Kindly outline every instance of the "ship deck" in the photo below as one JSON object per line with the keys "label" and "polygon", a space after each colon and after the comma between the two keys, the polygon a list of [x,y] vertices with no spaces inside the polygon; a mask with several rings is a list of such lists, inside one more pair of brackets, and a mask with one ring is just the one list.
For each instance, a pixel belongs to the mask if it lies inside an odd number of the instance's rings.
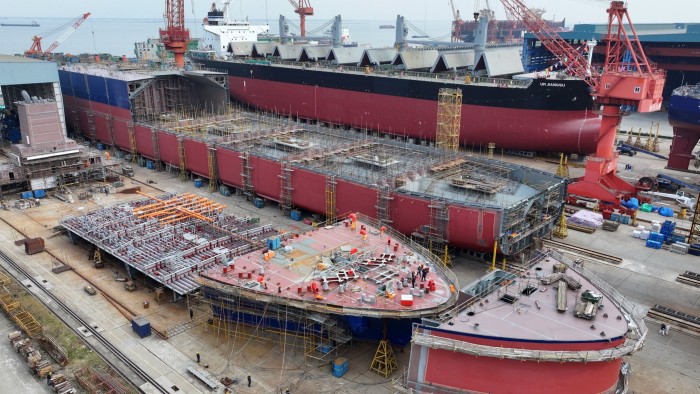
{"label": "ship deck", "polygon": [[[581,284],[580,290],[574,291],[569,289],[566,293],[566,311],[559,312],[557,306],[557,281],[547,285],[541,283],[542,278],[552,275],[553,266],[559,262],[549,254],[544,256],[520,277],[503,271],[496,271],[463,288],[461,292],[470,294],[474,303],[453,318],[441,324],[438,328],[455,333],[484,337],[531,342],[592,342],[622,337],[628,330],[628,321],[623,313],[610,298],[580,274],[571,269],[566,270],[565,274]],[[590,320],[573,316],[577,301],[581,300],[581,295],[586,289],[602,296],[595,319]],[[522,293],[528,286],[535,290],[529,296]],[[504,294],[517,299],[511,303],[503,300]]]}
{"label": "ship deck", "polygon": [[[357,228],[353,230],[349,220],[302,234],[296,234],[284,241],[271,258],[266,258],[262,251],[258,250],[237,257],[226,271],[219,269],[211,269],[201,273],[205,283],[225,291],[232,287],[255,298],[264,295],[301,303],[310,310],[315,308],[338,313],[374,316],[416,317],[426,314],[431,314],[451,306],[456,299],[454,274],[442,270],[432,261],[414,248],[369,224],[367,219],[357,221]],[[430,268],[425,281],[417,279],[413,289],[410,278],[410,271],[415,272],[419,264]],[[365,241],[360,233],[363,229],[367,233]]]}

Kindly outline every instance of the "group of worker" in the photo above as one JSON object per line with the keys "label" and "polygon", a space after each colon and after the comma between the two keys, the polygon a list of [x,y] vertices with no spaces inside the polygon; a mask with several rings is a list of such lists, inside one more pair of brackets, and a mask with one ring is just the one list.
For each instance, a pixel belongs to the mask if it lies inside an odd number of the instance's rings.
{"label": "group of worker", "polygon": [[409,278],[411,281],[412,288],[415,288],[415,283],[417,278],[421,278],[421,282],[426,281],[427,276],[430,270],[428,266],[421,263],[422,264],[419,264],[415,272],[414,271],[410,271]]}

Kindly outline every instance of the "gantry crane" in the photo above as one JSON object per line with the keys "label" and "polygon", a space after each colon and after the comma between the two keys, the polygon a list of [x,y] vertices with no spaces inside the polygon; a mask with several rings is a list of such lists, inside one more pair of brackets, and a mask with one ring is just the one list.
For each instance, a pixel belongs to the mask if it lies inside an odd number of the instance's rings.
{"label": "gantry crane", "polygon": [[311,5],[309,0],[299,0],[298,2],[295,0],[289,0],[290,4],[294,7],[294,12],[298,14],[300,18],[300,33],[301,37],[306,37],[306,29],[305,22],[306,16],[314,16],[314,11]]}
{"label": "gantry crane", "polygon": [[[32,37],[33,43],[29,50],[25,51],[25,56],[47,55],[51,53],[77,29],[91,14],[89,12],[83,14],[75,20],[55,28],[39,36]],[[60,36],[53,41],[46,51],[42,51],[42,44],[41,40],[46,37],[58,32],[63,32]]]}
{"label": "gantry crane", "polygon": [[[597,199],[603,201],[618,203],[622,197],[633,195],[636,191],[635,187],[617,176],[617,162],[619,155],[614,148],[616,132],[621,120],[623,111],[652,112],[660,110],[662,101],[662,93],[665,80],[665,72],[655,67],[646,57],[628,13],[625,1],[612,1],[608,10],[608,32],[603,40],[606,46],[605,62],[602,71],[591,67],[589,59],[566,42],[534,11],[529,9],[519,0],[500,0],[508,11],[521,20],[549,51],[557,57],[571,75],[587,82],[591,89],[591,93],[602,107],[602,119],[597,141],[595,155],[588,157],[584,176],[575,180],[568,188],[569,193]],[[588,43],[590,55],[596,42],[592,41]]]}
{"label": "gantry crane", "polygon": [[166,49],[172,51],[174,55],[174,61],[177,68],[184,68],[184,54],[187,50],[187,46],[190,40],[189,30],[185,26],[184,17],[185,13],[184,4],[184,0],[165,0],[166,10],[164,15],[166,22],[166,29],[159,29],[160,39],[164,44]]}

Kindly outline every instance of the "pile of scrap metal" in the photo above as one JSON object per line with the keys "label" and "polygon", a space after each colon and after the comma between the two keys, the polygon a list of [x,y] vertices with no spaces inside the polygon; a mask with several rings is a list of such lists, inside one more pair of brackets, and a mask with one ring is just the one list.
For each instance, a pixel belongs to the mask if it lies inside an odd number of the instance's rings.
{"label": "pile of scrap metal", "polygon": [[590,290],[585,290],[581,296],[581,300],[577,302],[574,312],[574,316],[585,319],[590,320],[594,320],[598,309],[603,307],[601,303],[603,296]]}
{"label": "pile of scrap metal", "polygon": [[556,282],[560,280],[564,281],[569,289],[573,290],[577,290],[582,287],[581,283],[576,279],[572,277],[561,272],[557,272],[553,274],[546,277],[544,277],[540,280],[542,284],[548,285]]}

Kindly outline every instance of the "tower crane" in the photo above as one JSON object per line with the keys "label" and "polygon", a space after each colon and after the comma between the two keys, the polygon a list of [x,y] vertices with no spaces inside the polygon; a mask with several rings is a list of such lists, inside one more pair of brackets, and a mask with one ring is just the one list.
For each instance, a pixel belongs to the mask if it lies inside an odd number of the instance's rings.
{"label": "tower crane", "polygon": [[306,29],[305,22],[306,16],[314,16],[314,11],[309,0],[299,0],[298,2],[295,0],[288,0],[295,10],[294,12],[298,14],[300,18],[300,33],[301,37],[306,37]]}
{"label": "tower crane", "polygon": [[184,0],[165,0],[166,10],[164,15],[166,23],[166,29],[159,29],[160,40],[162,41],[166,49],[172,51],[174,55],[174,61],[177,68],[184,68],[184,53],[186,52],[187,46],[190,40],[189,30],[185,26],[184,17],[185,13],[184,4]]}
{"label": "tower crane", "polygon": [[590,63],[595,41],[588,42],[588,59],[564,40],[547,24],[543,21],[536,11],[530,10],[519,0],[500,0],[510,13],[520,19],[548,50],[558,58],[572,76],[582,79],[590,86],[591,94],[602,107],[602,117],[600,129],[598,134],[595,154],[587,159],[584,176],[573,181],[568,188],[568,193],[610,202],[619,203],[622,197],[635,194],[636,188],[617,175],[617,162],[619,155],[614,148],[616,132],[624,111],[653,112],[661,110],[662,94],[665,81],[665,73],[648,60],[642,48],[634,27],[629,16],[626,4],[622,1],[611,1],[608,10],[608,30],[603,40],[606,47],[605,62],[601,70],[594,69]]}
{"label": "tower crane", "polygon": [[[35,56],[41,54],[50,54],[78,28],[91,14],[89,12],[83,14],[79,17],[63,25],[57,27],[39,36],[35,36],[32,38],[33,42],[29,50],[25,51],[25,55],[30,56]],[[42,39],[60,31],[61,35],[56,38],[47,49],[46,51],[43,51],[42,46]]]}

